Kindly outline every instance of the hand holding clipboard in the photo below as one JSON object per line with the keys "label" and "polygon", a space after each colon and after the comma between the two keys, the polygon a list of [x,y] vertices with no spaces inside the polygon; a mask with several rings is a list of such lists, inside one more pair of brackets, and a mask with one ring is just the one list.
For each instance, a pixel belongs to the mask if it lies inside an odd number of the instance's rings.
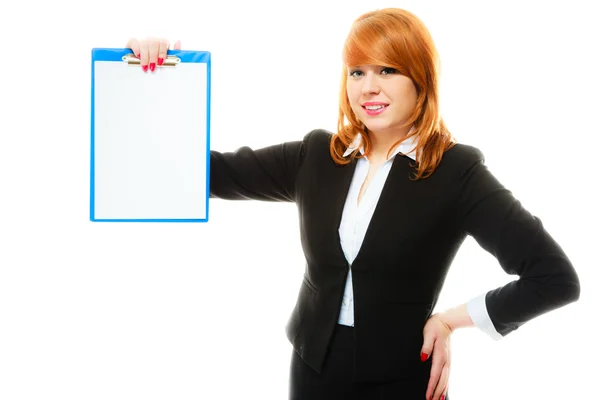
{"label": "hand holding clipboard", "polygon": [[[154,71],[157,65],[162,66],[167,56],[167,52],[170,47],[168,40],[163,38],[148,37],[147,39],[138,40],[137,38],[131,38],[127,43],[126,48],[131,49],[134,54],[139,58],[142,69],[145,73],[148,69],[152,72]],[[174,50],[181,50],[181,42],[177,41],[174,45]]]}
{"label": "hand holding clipboard", "polygon": [[158,38],[148,38],[143,40],[129,39],[126,49],[92,48],[90,220],[96,222],[207,222],[210,187],[210,52],[182,50],[178,41],[170,51],[168,41]]}

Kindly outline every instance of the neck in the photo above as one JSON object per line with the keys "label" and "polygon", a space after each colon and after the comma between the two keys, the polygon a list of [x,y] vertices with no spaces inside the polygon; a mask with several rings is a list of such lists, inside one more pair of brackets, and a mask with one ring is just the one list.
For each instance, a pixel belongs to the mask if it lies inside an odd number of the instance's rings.
{"label": "neck", "polygon": [[411,128],[411,126],[392,133],[387,131],[369,131],[368,135],[371,142],[371,150],[369,156],[370,159],[375,160],[380,160],[384,161],[387,160],[387,155],[392,145],[398,141],[404,139],[408,134]]}

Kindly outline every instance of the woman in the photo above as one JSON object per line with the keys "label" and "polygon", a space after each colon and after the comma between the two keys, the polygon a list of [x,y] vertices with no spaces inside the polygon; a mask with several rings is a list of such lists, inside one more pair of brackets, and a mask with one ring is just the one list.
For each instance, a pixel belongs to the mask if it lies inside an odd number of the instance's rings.
{"label": "woman", "polygon": [[[307,134],[301,141],[287,142],[253,151],[246,146],[230,153],[211,152],[211,197],[226,199],[251,199],[296,202],[299,212],[302,245],[306,258],[306,270],[295,307],[285,329],[293,348],[290,373],[290,399],[449,399],[447,394],[450,362],[450,335],[456,328],[476,325],[497,340],[539,315],[579,299],[579,279],[569,259],[544,228],[541,221],[526,210],[486,168],[483,155],[477,148],[455,142],[439,114],[437,53],[429,32],[416,16],[401,9],[385,9],[364,14],[355,21],[344,45],[338,128],[335,134],[317,129]],[[445,312],[431,315],[453,258],[468,234],[495,257],[507,273],[520,275],[520,279]],[[154,70],[165,58],[169,43],[160,39],[130,40],[127,47],[140,57],[143,71]]]}

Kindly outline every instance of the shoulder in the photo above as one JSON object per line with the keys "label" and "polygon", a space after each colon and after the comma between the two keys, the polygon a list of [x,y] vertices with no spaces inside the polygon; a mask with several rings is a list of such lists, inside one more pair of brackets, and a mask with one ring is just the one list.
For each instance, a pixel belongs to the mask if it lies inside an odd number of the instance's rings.
{"label": "shoulder", "polygon": [[334,134],[324,129],[314,129],[305,135],[302,141],[303,153],[306,154],[314,154],[329,155],[329,146]]}
{"label": "shoulder", "polygon": [[458,166],[467,167],[467,168],[478,162],[485,163],[485,157],[482,151],[478,148],[472,145],[461,143],[455,143],[452,147],[445,152],[441,161]]}
{"label": "shoulder", "polygon": [[334,135],[333,133],[324,129],[316,128],[318,129],[314,129],[307,134],[305,136],[303,141],[308,144],[309,143],[325,143],[328,145]]}

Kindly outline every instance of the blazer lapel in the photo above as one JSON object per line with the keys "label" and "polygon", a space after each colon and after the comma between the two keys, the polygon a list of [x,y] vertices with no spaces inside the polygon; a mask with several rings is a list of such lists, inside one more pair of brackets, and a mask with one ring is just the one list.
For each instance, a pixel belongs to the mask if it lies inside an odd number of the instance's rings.
{"label": "blazer lapel", "polygon": [[410,174],[414,171],[410,165],[414,160],[406,155],[398,154],[394,159],[389,173],[387,177],[376,205],[371,219],[369,223],[361,246],[354,261],[355,263],[369,248],[379,248],[371,243],[374,240],[390,240],[390,234],[394,232],[392,224],[398,223],[398,215],[405,213],[410,213],[409,200],[411,193],[410,185],[414,183],[410,179]]}
{"label": "blazer lapel", "polygon": [[331,176],[327,177],[327,187],[325,196],[329,201],[327,206],[328,212],[323,214],[325,219],[323,223],[325,227],[332,232],[331,239],[331,243],[328,243],[335,252],[335,256],[340,257],[344,264],[348,265],[345,255],[341,246],[339,234],[339,228],[345,204],[349,191],[350,186],[357,164],[357,160],[353,159],[350,163],[342,166],[335,165]]}

